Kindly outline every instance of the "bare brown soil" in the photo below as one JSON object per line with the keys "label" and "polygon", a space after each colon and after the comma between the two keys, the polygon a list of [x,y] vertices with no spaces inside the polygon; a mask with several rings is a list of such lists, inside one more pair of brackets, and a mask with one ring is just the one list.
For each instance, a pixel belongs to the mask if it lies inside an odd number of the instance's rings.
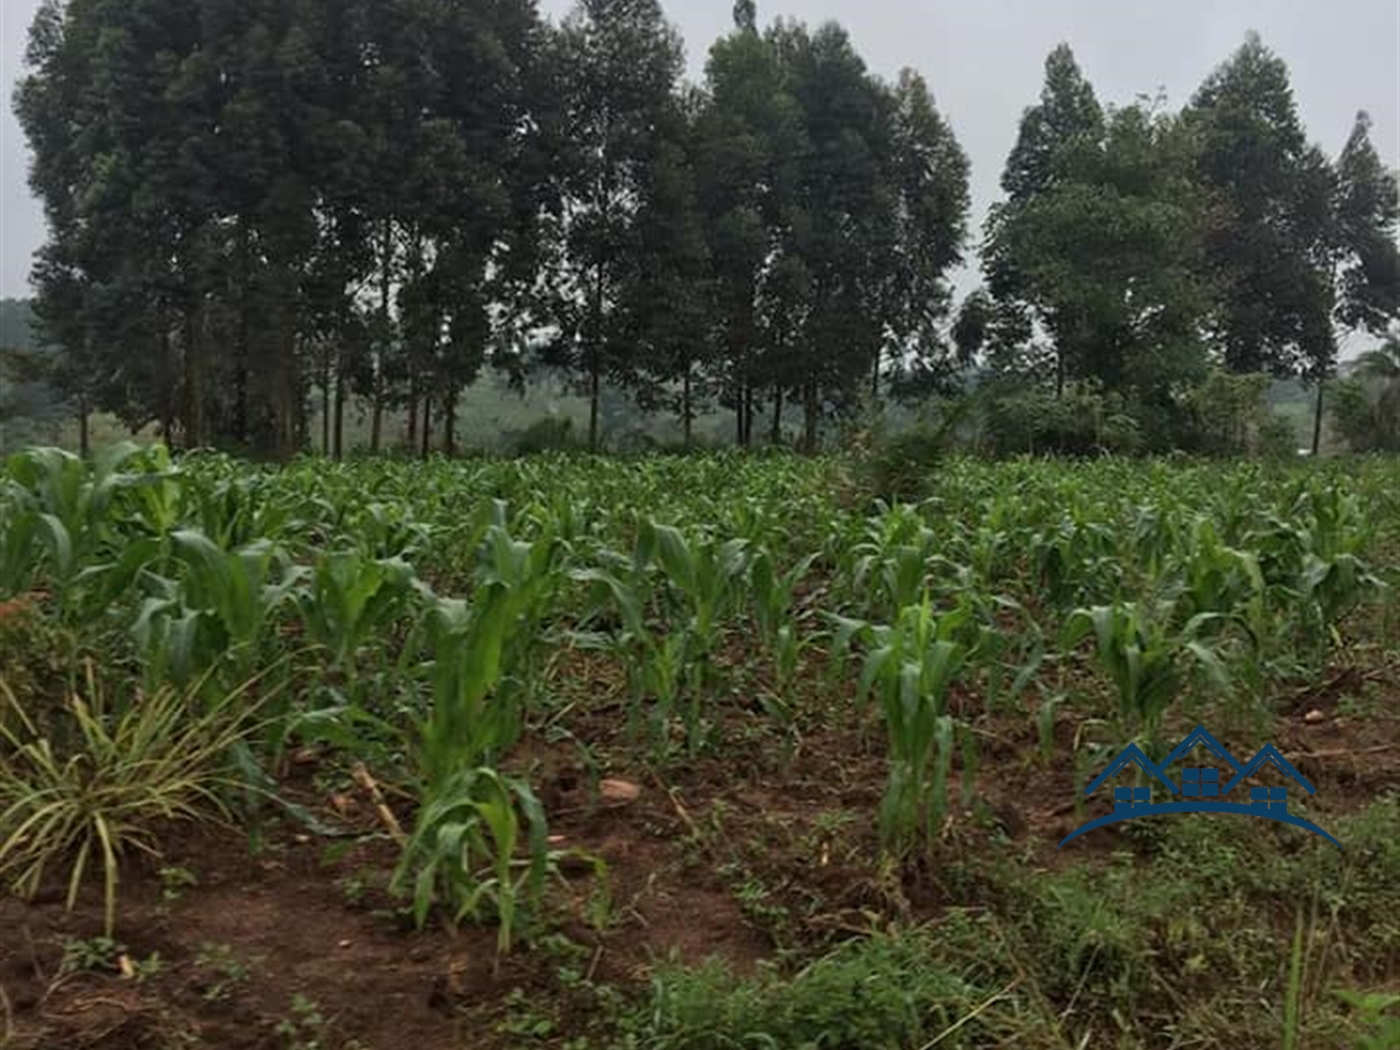
{"label": "bare brown soil", "polygon": [[[321,1050],[355,1045],[375,1050],[518,1046],[494,1031],[510,992],[557,997],[556,957],[525,946],[498,960],[493,929],[413,929],[384,888],[396,854],[371,803],[330,756],[313,756],[287,770],[286,793],[359,838],[324,838],[287,819],[273,824],[257,854],[243,830],[171,832],[163,866],[187,869],[198,882],[171,900],[153,864],[124,871],[118,936],[139,976],[59,973],[64,941],[101,932],[101,900],[91,892],[68,914],[57,885],[30,902],[0,897],[0,1038],[0,1045],[21,1050],[217,1047],[280,1050],[295,1045],[284,1030],[296,994],[315,1002],[324,1019]],[[779,736],[768,718],[736,700],[721,719],[722,744],[706,758],[669,767],[664,781],[621,744],[620,713],[603,709],[577,719],[572,731],[598,755],[615,756],[604,771],[587,768],[576,746],[528,740],[512,762],[532,772],[549,815],[553,847],[601,858],[608,875],[574,855],[561,861],[561,880],[552,891],[548,926],[577,944],[589,980],[639,990],[658,960],[721,957],[743,970],[774,954],[779,942],[810,945],[859,932],[890,918],[935,919],[950,892],[936,874],[893,876],[878,865],[874,819],[885,771],[880,737],[854,723]],[[1125,846],[1108,828],[1059,853],[1055,843],[1087,817],[1074,806],[1075,785],[1064,761],[1039,762],[1033,723],[1025,717],[979,720],[983,740],[974,793],[978,813],[959,809],[944,828],[947,850],[966,857],[1014,848],[1032,868],[1059,866]],[[1303,697],[1279,721],[1273,740],[1319,788],[1315,811],[1325,817],[1361,806],[1373,791],[1400,785],[1400,745],[1394,723],[1338,714],[1337,697],[1360,686],[1350,678]],[[640,786],[637,800],[607,806],[594,791],[599,773]],[[248,970],[246,979],[229,983],[212,963],[209,946],[219,946]],[[777,919],[745,907],[740,885],[762,885]],[[1078,726],[1066,717],[1056,727],[1055,756],[1069,755]],[[1400,688],[1394,675],[1377,685],[1395,706]],[[140,962],[158,952],[160,969],[142,978]],[[1257,743],[1223,739],[1248,754]],[[1106,803],[1090,800],[1087,815],[1105,812]]]}

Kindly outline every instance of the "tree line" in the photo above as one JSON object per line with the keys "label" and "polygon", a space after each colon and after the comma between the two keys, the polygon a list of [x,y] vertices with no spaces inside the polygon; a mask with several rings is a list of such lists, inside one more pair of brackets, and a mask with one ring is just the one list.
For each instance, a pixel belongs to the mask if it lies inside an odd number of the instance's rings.
{"label": "tree line", "polygon": [[557,26],[524,0],[46,0],[35,18],[15,107],[32,149],[31,181],[50,228],[33,270],[39,328],[54,352],[48,376],[80,412],[108,410],[135,429],[155,423],[169,442],[283,457],[312,446],[342,456],[347,405],[367,405],[372,450],[384,446],[386,412],[405,414],[411,446],[453,452],[459,393],[489,368],[526,383],[534,369],[565,370],[591,404],[588,443],[597,446],[602,388],[623,388],[644,410],[674,413],[688,439],[695,416],[718,405],[732,410],[737,444],[778,440],[785,413],[800,417],[803,444],[814,447],[822,421],[872,398],[919,398],[954,388],[974,361],[1012,394],[1036,389],[1065,403],[1088,383],[1123,400],[1157,445],[1174,441],[1185,390],[1212,367],[1322,379],[1335,367],[1338,337],[1350,328],[1381,330],[1400,313],[1396,186],[1369,141],[1364,114],[1336,160],[1306,142],[1282,62],[1253,37],[1175,114],[1151,100],[1104,108],[1063,45],[1049,56],[1041,101],[1025,112],[982,247],[985,284],[954,312],[949,277],[968,247],[968,161],[923,77],[908,69],[889,82],[871,73],[843,28],[778,19],[762,27],[752,0],[737,0],[732,30],[711,45],[700,85],[683,82],[681,41],[656,0],[584,0]]}

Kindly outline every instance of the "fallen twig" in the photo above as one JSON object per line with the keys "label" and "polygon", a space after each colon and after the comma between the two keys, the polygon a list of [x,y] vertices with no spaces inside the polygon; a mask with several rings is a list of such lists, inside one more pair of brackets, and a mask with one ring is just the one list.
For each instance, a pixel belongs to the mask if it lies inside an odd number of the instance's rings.
{"label": "fallen twig", "polygon": [[369,795],[379,818],[385,825],[390,835],[401,848],[406,844],[407,838],[398,820],[386,803],[379,786],[362,762],[356,762],[352,771],[353,778]]}
{"label": "fallen twig", "polygon": [[673,790],[664,784],[654,769],[648,767],[648,771],[654,781],[671,802],[677,814],[695,838],[700,838],[699,829],[684,806],[677,797]]}

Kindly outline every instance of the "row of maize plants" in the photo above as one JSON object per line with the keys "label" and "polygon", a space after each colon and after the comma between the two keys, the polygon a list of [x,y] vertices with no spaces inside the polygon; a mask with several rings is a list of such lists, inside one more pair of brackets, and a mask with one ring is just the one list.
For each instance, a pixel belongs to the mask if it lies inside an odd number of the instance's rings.
{"label": "row of maize plants", "polygon": [[[205,711],[257,679],[260,757],[269,765],[290,741],[318,741],[394,764],[419,803],[397,882],[423,922],[436,904],[458,919],[494,915],[508,945],[523,901],[538,893],[549,867],[542,812],[527,782],[502,773],[502,760],[549,701],[550,654],[577,647],[605,652],[624,667],[630,726],[659,762],[713,743],[712,701],[726,689],[730,647],[764,668],[775,712],[790,711],[810,654],[821,649],[855,687],[858,718],[867,703],[886,730],[891,768],[880,820],[887,847],[906,856],[927,843],[945,810],[954,753],[961,751],[964,793],[975,765],[977,711],[1024,709],[1044,725],[1074,675],[1098,675],[1113,700],[1106,713],[1116,731],[1154,747],[1161,721],[1194,686],[1263,703],[1271,682],[1319,671],[1346,618],[1388,583],[1370,565],[1397,497],[1389,463],[1297,468],[1162,463],[948,462],[922,504],[867,505],[832,483],[829,461],[726,455],[628,460],[554,456],[519,461],[299,462],[274,470],[207,453],[172,460],[162,448],[121,447],[88,464],[52,448],[11,456],[0,479],[0,600],[43,589],[52,618],[83,646],[131,667],[148,695],[175,688]],[[949,703],[957,691],[980,704]]]}

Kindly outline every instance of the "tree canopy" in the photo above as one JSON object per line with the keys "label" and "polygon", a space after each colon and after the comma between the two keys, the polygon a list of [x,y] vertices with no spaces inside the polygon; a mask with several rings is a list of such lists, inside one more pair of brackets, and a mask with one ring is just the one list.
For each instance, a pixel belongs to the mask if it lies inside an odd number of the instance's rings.
{"label": "tree canopy", "polygon": [[385,445],[384,414],[406,416],[409,445],[453,451],[460,392],[490,368],[521,384],[543,371],[565,375],[590,401],[589,445],[602,442],[604,390],[625,392],[642,410],[674,413],[688,440],[696,414],[718,405],[733,411],[737,444],[782,440],[784,418],[797,416],[804,445],[816,446],[823,423],[872,399],[916,399],[952,389],[969,366],[1061,399],[1077,383],[1110,393],[1144,425],[1148,443],[1170,443],[1191,412],[1183,391],[1216,368],[1325,380],[1349,331],[1383,332],[1400,314],[1396,184],[1372,147],[1364,112],[1336,159],[1307,141],[1283,61],[1250,36],[1177,113],[1152,98],[1121,105],[1101,101],[1067,44],[1047,56],[1041,97],[1024,112],[986,228],[981,262],[986,282],[954,315],[950,278],[966,252],[969,163],[924,74],[875,75],[841,25],[764,19],[752,0],[734,4],[733,28],[710,46],[701,84],[684,83],[682,43],[657,0],[583,0],[557,25],[542,18],[531,0],[45,0],[30,29],[27,70],[13,101],[33,153],[30,183],[46,209],[50,236],[34,260],[35,328],[51,351],[44,378],[80,416],[101,409],[182,447],[212,445],[281,458],[310,447],[341,456],[346,407],[364,406],[374,451]]}

